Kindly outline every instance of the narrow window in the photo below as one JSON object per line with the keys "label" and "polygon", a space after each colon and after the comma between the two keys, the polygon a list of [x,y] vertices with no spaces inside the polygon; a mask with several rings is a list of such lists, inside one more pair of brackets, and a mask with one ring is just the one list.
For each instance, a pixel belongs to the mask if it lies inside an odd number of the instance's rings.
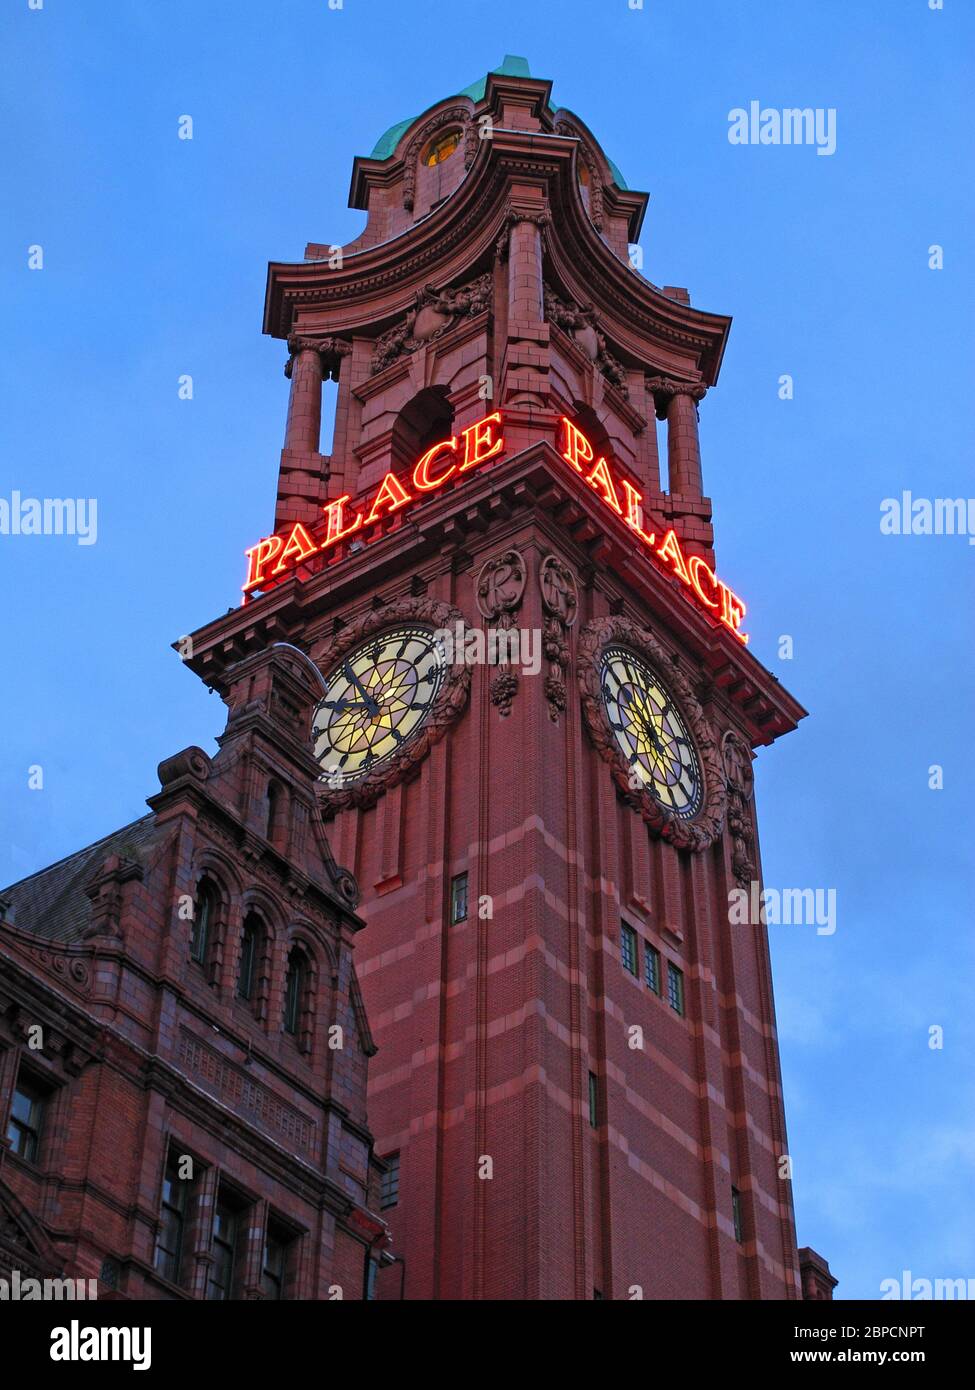
{"label": "narrow window", "polygon": [[262,1266],[261,1286],[263,1294],[266,1299],[278,1301],[285,1298],[289,1253],[292,1239],[288,1233],[269,1221],[264,1246]]}
{"label": "narrow window", "polygon": [[595,1073],[589,1071],[588,1077],[589,1125],[595,1129],[598,1125],[598,1081]]}
{"label": "narrow window", "polygon": [[456,924],[467,919],[468,913],[468,874],[464,872],[452,878],[451,883],[451,923]]}
{"label": "narrow window", "polygon": [[307,962],[303,951],[296,947],[289,954],[286,984],[284,1026],[286,1032],[297,1036],[300,1030],[301,1017],[307,981]]}
{"label": "narrow window", "polygon": [[242,1214],[228,1199],[225,1193],[219,1193],[214,1218],[212,1245],[212,1261],[208,1278],[207,1299],[213,1301],[227,1301],[234,1296],[238,1244]]}
{"label": "narrow window", "polygon": [[163,1181],[160,1221],[155,1254],[155,1267],[162,1276],[176,1285],[181,1282],[184,1238],[189,1193],[191,1184],[188,1180],[180,1178],[176,1159],[174,1155],[169,1159]]}
{"label": "narrow window", "polygon": [[242,934],[240,965],[238,977],[237,994],[240,999],[250,1002],[254,996],[258,961],[263,937],[261,920],[256,913],[250,912],[245,919]]}
{"label": "narrow window", "polygon": [[737,1188],[732,1187],[732,1203],[733,1219],[735,1240],[740,1244],[743,1239],[741,1195]]}
{"label": "narrow window", "polygon": [[628,925],[624,922],[621,926],[621,957],[623,968],[634,976],[638,976],[638,956],[637,933]]}
{"label": "narrow window", "polygon": [[646,943],[644,960],[646,985],[659,997],[661,986],[660,955],[656,948]]}
{"label": "narrow window", "polygon": [[217,895],[214,884],[204,879],[199,887],[194,908],[193,928],[191,939],[191,958],[201,964],[205,963],[209,942],[215,924]]}
{"label": "narrow window", "polygon": [[22,1075],[16,1085],[13,1095],[7,1134],[13,1152],[30,1162],[36,1162],[39,1154],[41,1132],[47,1095]]}
{"label": "narrow window", "polygon": [[679,1015],[684,1015],[684,979],[682,971],[672,962],[668,962],[668,1000],[671,1008]]}
{"label": "narrow window", "polygon": [[376,1297],[376,1282],[378,1271],[378,1262],[374,1259],[370,1258],[368,1262],[366,1285],[366,1301],[374,1301]]}
{"label": "narrow window", "polygon": [[285,798],[281,787],[275,780],[268,783],[266,798],[266,838],[274,845],[280,845],[283,838],[285,815]]}
{"label": "narrow window", "polygon": [[381,1177],[380,1200],[380,1209],[384,1210],[395,1207],[398,1203],[400,1164],[400,1156],[398,1152],[386,1156],[385,1161],[388,1167]]}

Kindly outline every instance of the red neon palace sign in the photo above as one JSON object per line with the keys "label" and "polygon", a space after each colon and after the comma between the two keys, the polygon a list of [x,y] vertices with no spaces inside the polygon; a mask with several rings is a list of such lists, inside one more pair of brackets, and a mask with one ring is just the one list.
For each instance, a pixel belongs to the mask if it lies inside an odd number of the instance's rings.
{"label": "red neon palace sign", "polygon": [[[453,479],[502,454],[505,447],[500,410],[430,448],[418,461],[412,473],[412,494],[395,474],[388,472],[370,498],[352,515],[347,508],[352,497],[345,495],[323,506],[323,521],[313,536],[302,522],[296,523],[286,535],[272,534],[247,550],[248,570],[243,589],[245,599],[253,590],[264,587],[370,525],[422,499]],[[642,496],[627,478],[615,477],[605,457],[596,458],[592,444],[577,426],[562,416],[561,456],[630,529],[659,566],[676,577],[686,589],[688,598],[745,643],[749,638],[739,628],[746,611],[745,603],[722,581],[699,555],[685,556],[674,529],[668,530],[657,545],[655,534],[643,531]]]}

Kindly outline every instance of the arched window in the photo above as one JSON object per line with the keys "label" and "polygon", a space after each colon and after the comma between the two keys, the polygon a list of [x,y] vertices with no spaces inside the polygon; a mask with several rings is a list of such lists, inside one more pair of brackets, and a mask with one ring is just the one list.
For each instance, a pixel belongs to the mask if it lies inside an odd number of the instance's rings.
{"label": "arched window", "polygon": [[309,972],[308,959],[301,947],[296,946],[289,952],[285,994],[284,1023],[285,1031],[295,1036],[299,1036],[301,1029],[301,1020],[307,992]]}
{"label": "arched window", "polygon": [[200,881],[194,906],[190,953],[193,960],[200,964],[205,964],[216,927],[216,920],[219,898],[216,887],[211,880],[205,878]]}
{"label": "arched window", "polygon": [[435,444],[452,436],[454,412],[444,387],[436,386],[423,389],[405,405],[397,417],[392,434],[392,459],[394,468],[412,468],[420,457]]}
{"label": "arched window", "polygon": [[446,161],[457,149],[461,141],[461,130],[453,129],[437,136],[427,144],[421,156],[421,163],[429,167],[433,167]]}
{"label": "arched window", "polygon": [[242,932],[240,960],[237,985],[237,997],[251,1004],[255,1001],[258,974],[264,948],[265,936],[263,922],[256,912],[250,911],[245,918]]}

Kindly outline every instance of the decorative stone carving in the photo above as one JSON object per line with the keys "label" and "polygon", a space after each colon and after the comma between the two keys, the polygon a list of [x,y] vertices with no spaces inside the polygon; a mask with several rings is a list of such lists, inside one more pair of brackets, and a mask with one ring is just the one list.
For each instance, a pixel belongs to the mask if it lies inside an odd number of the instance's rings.
{"label": "decorative stone carving", "polygon": [[525,222],[538,226],[541,232],[543,250],[547,245],[547,230],[551,225],[552,219],[550,211],[546,209],[535,212],[521,212],[510,208],[505,217],[495,248],[495,258],[503,262],[508,258],[510,233],[513,226]]}
{"label": "decorative stone carving", "polygon": [[[513,625],[515,612],[521,606],[527,579],[527,570],[523,557],[517,550],[511,549],[491,558],[480,567],[475,584],[475,597],[481,615],[507,632]],[[499,710],[501,717],[507,717],[519,688],[519,676],[505,661],[491,683],[490,692],[491,701]]]}
{"label": "decorative stone carving", "polygon": [[722,742],[722,757],[728,791],[728,826],[732,839],[732,870],[737,883],[746,889],[756,878],[757,870],[753,857],[755,834],[749,803],[753,795],[754,775],[750,751],[742,739],[734,731],[727,731]]}
{"label": "decorative stone carving", "polygon": [[554,723],[565,709],[567,696],[564,675],[568,668],[570,655],[567,637],[568,629],[574,624],[578,609],[578,589],[575,577],[567,565],[555,555],[549,554],[542,561],[539,571],[539,582],[545,616],[543,634],[543,652],[549,663],[549,671],[544,684],[545,696],[549,706],[549,717]]}
{"label": "decorative stone carving", "polygon": [[161,786],[165,787],[184,777],[202,782],[207,780],[211,770],[211,760],[205,751],[196,746],[192,746],[164,760],[158,766],[157,773]]}
{"label": "decorative stone carving", "polygon": [[455,106],[444,110],[423,124],[410,142],[405,153],[402,196],[404,210],[413,211],[415,201],[416,179],[420,156],[424,146],[445,126],[458,125],[462,126],[465,170],[470,168],[476,154],[478,140],[477,129],[467,107]]}
{"label": "decorative stone carving", "polygon": [[544,305],[546,319],[569,334],[612,385],[626,398],[629,394],[625,368],[608,350],[605,336],[600,327],[598,314],[591,303],[578,307],[560,298],[549,286],[544,286]]}
{"label": "decorative stone carving", "polygon": [[[347,786],[333,789],[320,782],[318,790],[319,805],[326,820],[351,805],[364,809],[373,805],[385,791],[408,777],[461,713],[469,697],[472,669],[462,658],[449,666],[438,696],[419,731],[412,736],[399,752],[380,767]],[[405,621],[428,624],[434,630],[463,628],[465,621],[462,613],[450,604],[422,597],[405,597],[376,610],[368,611],[337,633],[327,648],[315,656],[316,664],[327,674],[353,649],[371,636]],[[350,900],[357,887],[345,890],[340,888]]]}
{"label": "decorative stone carving", "polygon": [[508,623],[503,625],[510,626],[511,616],[521,604],[527,576],[525,563],[520,553],[513,549],[504,552],[485,562],[479,570],[475,584],[475,595],[478,608],[484,618],[491,620],[508,618]]}
{"label": "decorative stone carving", "polygon": [[493,278],[489,271],[463,287],[439,291],[431,284],[416,293],[413,307],[403,320],[378,338],[374,349],[371,366],[373,374],[383,370],[405,352],[412,352],[424,344],[440,337],[462,318],[479,314],[490,307],[493,289]]}
{"label": "decorative stone carving", "polygon": [[351,354],[352,344],[343,338],[328,337],[315,339],[293,334],[287,340],[289,356],[284,368],[286,378],[291,379],[296,358],[302,351],[313,351],[319,353],[323,379],[331,378],[337,382],[342,358]]}
{"label": "decorative stone carving", "polygon": [[682,395],[689,396],[697,405],[707,393],[707,387],[700,383],[683,382],[662,376],[646,378],[646,388],[653,395],[657,418],[665,421],[670,400],[675,396]]}
{"label": "decorative stone carving", "polygon": [[[589,621],[579,638],[578,677],[585,720],[593,745],[609,766],[621,799],[639,812],[652,832],[677,847],[700,853],[723,833],[727,800],[725,766],[714,735],[689,682],[651,632],[623,616],[612,616]],[[630,773],[607,719],[601,688],[601,655],[605,646],[620,642],[631,648],[659,673],[661,681],[679,700],[681,714],[696,743],[704,782],[704,793],[700,811],[691,819],[683,819],[657,801],[646,787],[633,788]]]}

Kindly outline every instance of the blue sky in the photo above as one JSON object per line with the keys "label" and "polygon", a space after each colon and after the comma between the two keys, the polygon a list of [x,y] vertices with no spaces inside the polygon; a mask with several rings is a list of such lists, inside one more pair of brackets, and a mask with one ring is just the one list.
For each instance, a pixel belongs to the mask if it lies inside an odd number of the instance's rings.
{"label": "blue sky", "polygon": [[[509,53],[520,54],[589,125],[632,186],[652,194],[641,243],[650,280],[689,287],[694,304],[735,317],[720,384],[701,406],[702,450],[721,572],[748,601],[752,648],[812,712],[798,731],[758,757],[757,790],[766,884],[837,889],[837,932],[771,927],[799,1240],[823,1252],[842,1281],[837,1296],[875,1298],[885,1277],[975,1277],[971,841],[972,547],[960,536],[880,536],[879,505],[885,496],[962,497],[973,492],[969,434],[972,182],[963,115],[971,88],[975,15],[961,0],[932,13],[926,0],[648,0],[635,12],[624,0],[348,1],[336,12],[323,0],[174,0],[161,4],[9,0],[0,23],[5,194],[0,223],[0,273],[7,316],[0,375],[0,495],[97,497],[99,540],[0,536],[5,621],[4,750],[0,766],[0,883],[15,880],[142,813],[160,759],[193,742],[212,749],[223,711],[168,645],[238,601],[243,548],[269,527],[287,402],[283,345],[260,335],[266,261],[301,258],[306,241],[345,243],[360,231],[364,215],[346,208],[352,156],[368,153],[384,128],[469,84]],[[837,151],[730,145],[727,113],[750,103],[837,109]],[[44,246],[44,271],[27,270],[27,246]],[[178,400],[177,378],[192,373],[194,400]],[[944,246],[944,270],[928,269],[928,247]],[[795,400],[778,399],[778,378],[794,377]],[[182,114],[193,116],[194,140],[176,139]],[[930,765],[944,767],[944,790],[928,789]],[[43,767],[43,791],[28,790],[29,766]],[[794,638],[793,660],[778,659],[780,635]],[[927,1046],[933,1025],[944,1027],[943,1049]]]}

